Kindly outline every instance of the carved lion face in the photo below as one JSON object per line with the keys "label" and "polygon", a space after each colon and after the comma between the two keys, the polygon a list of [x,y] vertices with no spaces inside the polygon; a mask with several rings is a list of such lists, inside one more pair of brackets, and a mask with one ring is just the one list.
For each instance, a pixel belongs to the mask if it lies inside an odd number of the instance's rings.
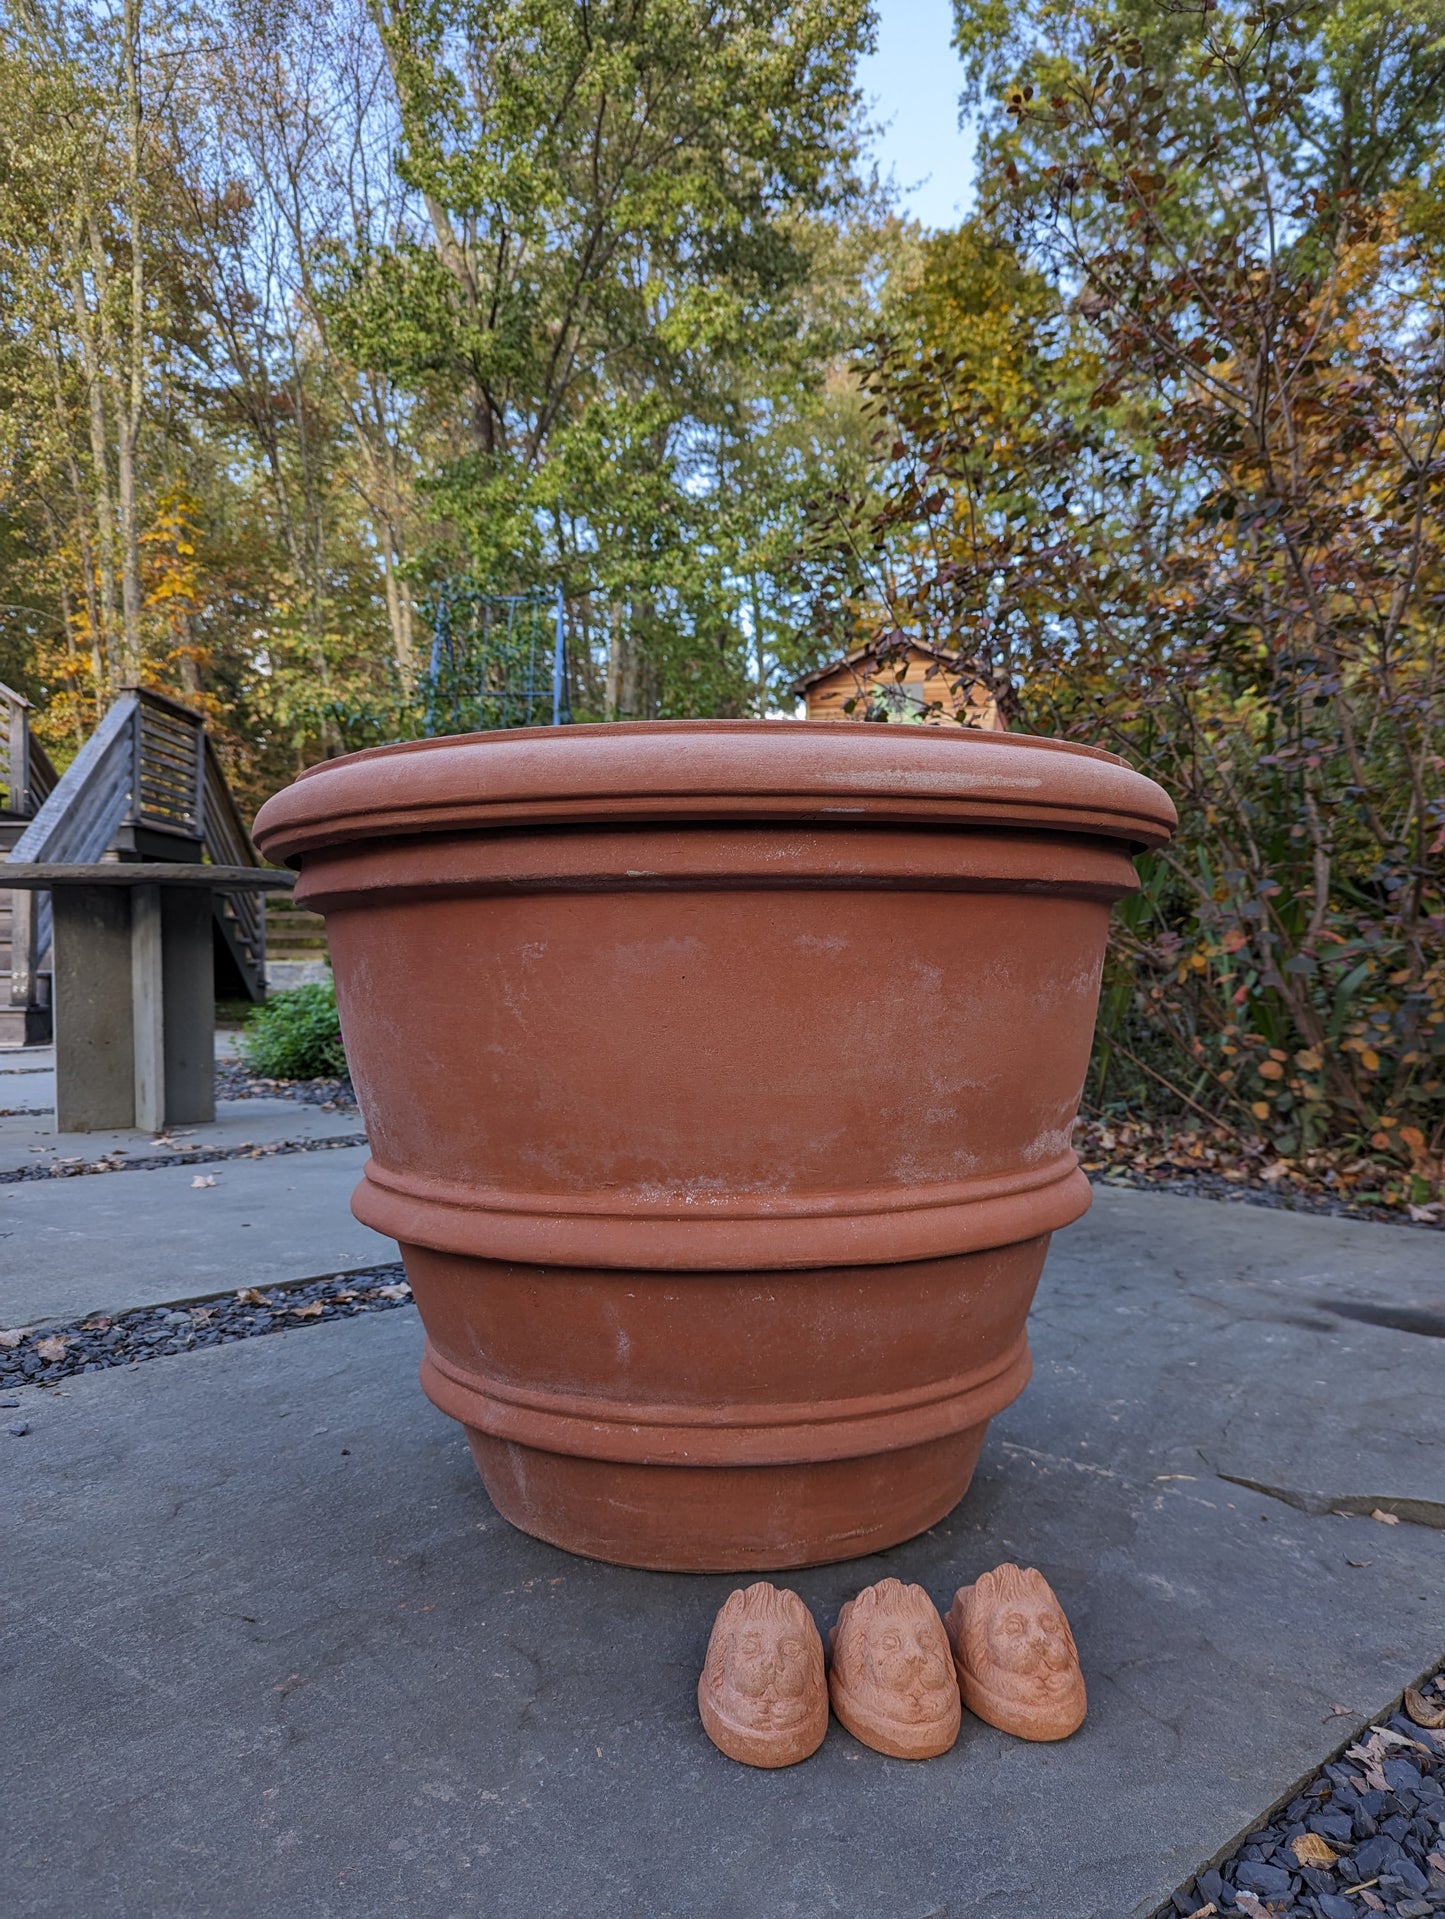
{"label": "carved lion face", "polygon": [[816,1659],[816,1632],[798,1597],[759,1584],[731,1597],[716,1625],[711,1661],[715,1691],[720,1708],[737,1723],[763,1733],[800,1724],[810,1711],[809,1686],[812,1659]]}
{"label": "carved lion face", "polygon": [[1071,1632],[1051,1589],[1037,1571],[1009,1566],[983,1576],[975,1588],[967,1619],[965,1651],[966,1663],[985,1685],[1002,1683],[1017,1691],[1033,1687],[1046,1694],[1065,1694],[1077,1684],[1078,1658]]}
{"label": "carved lion face", "polygon": [[957,1707],[957,1687],[949,1646],[935,1609],[922,1590],[888,1578],[855,1601],[840,1646],[840,1659],[852,1690],[868,1695],[879,1713],[908,1724],[928,1723],[949,1717]]}

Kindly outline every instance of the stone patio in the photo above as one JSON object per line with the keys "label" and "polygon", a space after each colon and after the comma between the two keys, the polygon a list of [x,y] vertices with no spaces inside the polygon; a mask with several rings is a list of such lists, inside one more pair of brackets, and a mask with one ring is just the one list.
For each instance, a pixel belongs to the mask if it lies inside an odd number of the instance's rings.
{"label": "stone patio", "polygon": [[[421,1329],[411,1307],[21,1390],[22,1439],[0,1431],[8,1617],[3,1865],[6,1911],[32,1919],[472,1919],[1117,1919],[1148,1913],[1445,1653],[1445,1261],[1439,1234],[1105,1189],[1088,1219],[1057,1238],[1032,1323],[1036,1378],[991,1431],[974,1489],[955,1515],[921,1539],[873,1559],[791,1577],[826,1629],[845,1597],[886,1572],[921,1581],[944,1604],[957,1584],[1009,1556],[1041,1565],[1071,1615],[1091,1691],[1087,1726],[1062,1747],[1027,1747],[969,1719],[953,1753],[922,1766],[880,1759],[835,1725],[815,1759],[784,1774],[753,1773],[720,1757],[700,1729],[692,1696],[713,1612],[734,1580],[635,1573],[579,1560],[513,1532],[490,1508],[459,1432],[424,1402],[414,1381]],[[215,1291],[218,1269],[276,1281],[340,1266],[352,1226],[343,1201],[362,1148],[226,1164],[214,1191],[162,1170],[0,1187],[1,1321],[14,1324]],[[390,1248],[369,1234],[352,1249],[376,1261]]]}

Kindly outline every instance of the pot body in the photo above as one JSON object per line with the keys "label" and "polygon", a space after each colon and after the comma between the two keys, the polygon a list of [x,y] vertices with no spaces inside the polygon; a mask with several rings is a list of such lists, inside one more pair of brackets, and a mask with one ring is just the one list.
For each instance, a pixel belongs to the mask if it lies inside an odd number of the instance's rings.
{"label": "pot body", "polygon": [[[1167,818],[1159,791],[1110,760],[1108,773],[1157,795],[1153,827],[999,818],[978,811],[979,764],[995,788],[1014,760],[970,758],[973,742],[946,736],[921,751],[932,785],[907,805],[861,776],[923,729],[722,725],[694,732],[751,761],[704,810],[654,788],[683,728],[620,727],[427,743],[382,792],[321,808],[325,780],[304,780],[262,812],[261,843],[302,858],[297,898],[326,913],[346,1045],[373,1153],[353,1206],[360,1219],[399,1240],[427,1334],[423,1386],[464,1427],[493,1502],[519,1527],[574,1550],[619,1563],[690,1570],[766,1570],[850,1557],[896,1543],[940,1519],[966,1491],[989,1418],[1022,1391],[1029,1365],[1024,1325],[1051,1232],[1085,1210],[1089,1191],[1068,1143],[1092,1038],[1110,902],[1135,884],[1130,852]],[[780,797],[774,759],[786,733],[825,734],[863,804]],[[580,793],[561,776],[595,733],[631,737],[633,793]],[[538,787],[515,804],[494,755],[504,740],[532,741]],[[436,749],[471,750],[481,796],[437,794]],[[864,767],[851,743],[874,732],[894,735]]]}

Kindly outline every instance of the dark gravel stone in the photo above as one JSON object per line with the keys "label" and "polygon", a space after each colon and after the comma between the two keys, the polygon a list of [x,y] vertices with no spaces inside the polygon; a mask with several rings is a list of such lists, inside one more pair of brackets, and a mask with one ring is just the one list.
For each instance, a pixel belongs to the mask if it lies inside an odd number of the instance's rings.
{"label": "dark gravel stone", "polygon": [[1317,1896],[1316,1903],[1321,1919],[1359,1919],[1361,1909],[1357,1903],[1342,1895],[1326,1892]]}
{"label": "dark gravel stone", "polygon": [[1338,1846],[1349,1846],[1353,1837],[1352,1820],[1346,1812],[1326,1811],[1313,1814],[1308,1821],[1309,1829]]}
{"label": "dark gravel stone", "polygon": [[1397,1841],[1382,1834],[1369,1839],[1357,1847],[1349,1863],[1354,1878],[1358,1881],[1378,1876],[1390,1868],[1392,1862],[1401,1856]]}
{"label": "dark gravel stone", "polygon": [[1292,1891],[1291,1874],[1281,1867],[1261,1861],[1244,1860],[1239,1863],[1235,1876],[1237,1886],[1265,1897],[1286,1898]]}
{"label": "dark gravel stone", "polygon": [[8,1432],[12,1435],[18,1437],[26,1436],[31,1429],[27,1421],[21,1420],[10,1422]]}
{"label": "dark gravel stone", "polygon": [[1393,1860],[1387,1872],[1381,1876],[1384,1883],[1394,1882],[1402,1887],[1406,1892],[1418,1894],[1428,1890],[1428,1880],[1424,1871],[1402,1854]]}

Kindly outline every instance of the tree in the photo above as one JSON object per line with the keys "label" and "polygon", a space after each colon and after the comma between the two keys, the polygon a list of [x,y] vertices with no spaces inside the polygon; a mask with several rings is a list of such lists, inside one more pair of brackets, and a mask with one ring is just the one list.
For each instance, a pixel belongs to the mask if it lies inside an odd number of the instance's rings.
{"label": "tree", "polygon": [[[906,589],[891,596],[914,619],[987,644],[1015,678],[1028,725],[1115,747],[1158,776],[1182,806],[1180,838],[1151,864],[1143,897],[1125,908],[1107,991],[1097,1093],[1262,1130],[1282,1156],[1352,1146],[1393,1158],[1402,1195],[1438,1183],[1445,1140],[1445,861],[1441,596],[1445,583],[1445,316],[1440,297],[1440,193],[1422,166],[1445,105],[1424,15],[1294,4],[1257,9],[1130,7],[1083,16],[1095,37],[1024,49],[1051,9],[965,16],[964,44],[1012,61],[985,227],[993,243],[1052,289],[1052,303],[1004,300],[1023,400],[982,375],[968,345],[934,335],[921,354],[896,341],[872,360],[869,391],[890,438],[884,502],[860,526]],[[1414,103],[1410,125],[1365,80],[1389,73]]]}

